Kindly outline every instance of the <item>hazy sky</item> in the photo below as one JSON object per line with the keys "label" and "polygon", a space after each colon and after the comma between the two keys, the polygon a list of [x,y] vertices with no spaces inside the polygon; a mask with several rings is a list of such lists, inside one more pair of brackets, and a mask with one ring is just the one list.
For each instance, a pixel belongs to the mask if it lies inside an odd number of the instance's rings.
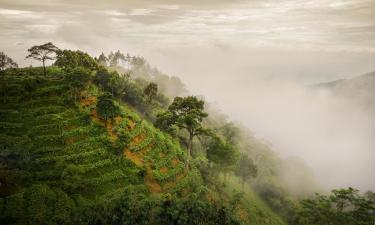
{"label": "hazy sky", "polygon": [[359,110],[353,110],[351,104],[326,96],[310,96],[303,85],[340,78],[351,77],[375,70],[375,0],[198,0],[110,0],[104,1],[82,0],[0,0],[0,49],[15,59],[21,65],[37,64],[29,60],[24,60],[26,49],[33,45],[51,41],[61,48],[81,49],[95,55],[117,49],[136,55],[141,55],[164,72],[181,77],[194,94],[204,94],[208,100],[217,102],[220,107],[234,118],[243,122],[258,135],[269,139],[282,154],[302,156],[329,185],[347,185],[356,184],[363,187],[375,187],[375,180],[367,178],[375,173],[374,162],[373,117]]}

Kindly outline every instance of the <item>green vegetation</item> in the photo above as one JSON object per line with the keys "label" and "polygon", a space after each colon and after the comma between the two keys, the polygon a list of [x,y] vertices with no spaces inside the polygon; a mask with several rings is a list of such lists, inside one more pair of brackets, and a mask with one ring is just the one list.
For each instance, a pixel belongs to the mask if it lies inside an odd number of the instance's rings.
{"label": "green vegetation", "polygon": [[208,114],[204,112],[204,101],[198,99],[194,96],[189,96],[184,98],[180,97],[176,97],[173,102],[168,108],[168,110],[162,113],[157,116],[156,125],[160,128],[166,131],[176,130],[175,127],[178,129],[184,129],[188,132],[188,136],[186,141],[187,145],[187,155],[186,164],[187,170],[189,167],[189,162],[191,155],[193,140],[194,137],[201,135],[206,133],[206,131],[202,126],[202,122],[204,118],[208,116]]}
{"label": "green vegetation", "polygon": [[[194,164],[188,173],[184,172],[186,154],[177,140],[154,128],[152,124],[142,118],[133,110],[130,102],[123,102],[122,88],[127,89],[131,85],[142,90],[136,83],[129,78],[99,67],[93,73],[81,64],[77,67],[71,66],[71,60],[62,60],[68,64],[52,67],[40,68],[24,68],[4,71],[1,81],[3,95],[2,99],[0,136],[1,140],[0,173],[1,186],[0,191],[0,224],[203,224],[241,224],[242,220],[233,213],[236,202],[226,200],[229,196],[212,198],[221,194],[206,187],[200,172]],[[111,81],[116,75],[120,82],[113,87]],[[148,97],[141,92],[137,98],[144,99]],[[113,90],[114,96],[106,91]],[[87,57],[84,53],[78,56]]]}
{"label": "green vegetation", "polygon": [[12,68],[16,68],[18,67],[17,63],[14,62],[13,59],[12,59],[4,53],[2,52],[0,52],[0,72],[4,71],[6,69]]}
{"label": "green vegetation", "polygon": [[46,75],[46,69],[45,62],[48,60],[54,60],[57,53],[59,50],[57,47],[50,42],[49,42],[45,44],[39,45],[34,46],[29,49],[28,48],[29,55],[26,56],[26,58],[32,58],[34,59],[42,62],[44,75]]}
{"label": "green vegetation", "polygon": [[87,84],[90,80],[90,71],[82,67],[76,67],[68,70],[65,76],[65,80],[71,91],[75,101],[76,101],[81,91],[85,88]]}
{"label": "green vegetation", "polygon": [[126,55],[118,51],[107,56],[102,54],[96,59],[81,51],[60,50],[51,43],[30,48],[31,57],[44,61],[53,58],[52,53],[57,55],[54,65],[49,67],[14,68],[10,64],[3,67],[0,81],[2,106],[0,112],[0,224],[28,224],[32,225],[51,224],[107,224],[112,225],[137,224],[177,224],[181,225],[204,224],[219,224],[282,225],[287,223],[303,225],[317,222],[316,212],[323,212],[327,217],[326,222],[338,218],[342,221],[369,221],[374,211],[374,196],[370,192],[367,197],[360,197],[355,190],[333,192],[335,196],[302,201],[300,205],[282,182],[279,171],[283,163],[270,149],[238,126],[229,122],[221,115],[205,108],[208,104],[194,96],[175,97],[171,104],[162,86],[171,82],[170,78],[163,81],[152,79],[164,77],[157,71],[152,70],[143,58]]}
{"label": "green vegetation", "polygon": [[57,50],[56,53],[57,55],[56,60],[54,64],[55,65],[62,68],[76,68],[80,67],[84,68],[88,70],[95,70],[97,67],[97,63],[91,56],[86,53],[80,51],[64,50]]}
{"label": "green vegetation", "polygon": [[369,192],[362,196],[357,192],[359,191],[348,187],[348,189],[333,190],[331,195],[327,196],[316,194],[315,198],[304,200],[301,203],[301,207],[298,212],[296,220],[296,224],[307,225],[325,225],[329,224],[336,225],[366,225],[374,223],[375,215],[375,193]]}
{"label": "green vegetation", "polygon": [[235,174],[242,178],[242,188],[244,188],[244,185],[247,180],[251,177],[256,177],[257,175],[257,169],[253,162],[247,155],[243,154],[242,154],[240,159],[239,164],[235,172]]}
{"label": "green vegetation", "polygon": [[107,127],[107,123],[108,119],[112,119],[112,120],[119,114],[119,110],[117,106],[115,104],[110,93],[104,93],[103,95],[99,96],[96,106],[96,110],[99,117],[105,121],[105,127]]}
{"label": "green vegetation", "polygon": [[145,87],[144,92],[144,93],[148,98],[149,103],[151,103],[153,99],[157,96],[158,87],[156,83],[151,82]]}

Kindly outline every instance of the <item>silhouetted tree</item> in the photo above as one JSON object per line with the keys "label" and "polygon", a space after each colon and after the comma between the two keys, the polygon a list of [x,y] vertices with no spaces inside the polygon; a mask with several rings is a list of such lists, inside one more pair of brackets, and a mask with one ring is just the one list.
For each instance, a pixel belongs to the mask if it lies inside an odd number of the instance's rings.
{"label": "silhouetted tree", "polygon": [[54,60],[58,51],[59,51],[58,47],[57,47],[50,42],[47,43],[42,45],[38,45],[34,46],[29,49],[28,48],[29,55],[26,56],[26,58],[32,58],[34,59],[42,62],[43,66],[44,75],[46,75],[45,61],[48,60]]}
{"label": "silhouetted tree", "polygon": [[103,54],[105,53],[101,53],[98,58],[97,61],[99,64],[99,65],[106,66],[107,66],[108,58]]}
{"label": "silhouetted tree", "polygon": [[18,67],[17,63],[16,63],[8,56],[4,53],[2,52],[0,52],[0,72],[6,70],[4,69],[12,68],[16,68]]}
{"label": "silhouetted tree", "polygon": [[158,88],[157,84],[152,82],[150,83],[146,86],[144,90],[144,94],[148,97],[148,101],[151,102],[152,102],[153,99],[157,96]]}
{"label": "silhouetted tree", "polygon": [[119,65],[120,61],[124,61],[126,60],[126,56],[118,50],[118,51],[114,52],[116,53],[111,52],[108,57],[108,59],[110,66],[114,67]]}

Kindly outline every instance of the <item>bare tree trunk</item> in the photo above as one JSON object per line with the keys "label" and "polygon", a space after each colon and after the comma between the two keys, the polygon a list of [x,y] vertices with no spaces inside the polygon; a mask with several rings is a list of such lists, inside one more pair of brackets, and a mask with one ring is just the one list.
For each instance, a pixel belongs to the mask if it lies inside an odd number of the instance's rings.
{"label": "bare tree trunk", "polygon": [[46,72],[45,63],[45,59],[42,60],[43,66],[44,76],[46,76]]}
{"label": "bare tree trunk", "polygon": [[190,133],[188,144],[188,146],[187,151],[188,149],[187,155],[186,166],[186,170],[189,171],[189,164],[191,155],[192,145],[193,135],[194,134]]}

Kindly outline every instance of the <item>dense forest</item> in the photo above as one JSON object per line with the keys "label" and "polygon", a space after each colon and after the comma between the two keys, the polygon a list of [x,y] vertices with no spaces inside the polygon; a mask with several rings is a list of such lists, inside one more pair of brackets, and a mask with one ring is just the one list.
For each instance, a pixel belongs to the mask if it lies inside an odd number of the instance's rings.
{"label": "dense forest", "polygon": [[[174,224],[189,225],[200,224],[329,225],[366,225],[375,223],[375,194],[371,192],[361,192],[350,187],[326,192],[316,183],[310,170],[301,160],[292,158],[284,159],[275,154],[266,142],[258,139],[247,129],[228,118],[202,97],[191,95],[182,81],[176,77],[171,77],[150,66],[144,58],[117,51],[95,57],[78,50],[60,49],[51,42],[31,47],[25,57],[42,62],[43,66],[18,68],[17,63],[4,53],[0,53],[0,224],[28,224],[32,225],[53,224],[105,224],[109,225],[136,224]],[[298,182],[289,183],[287,178],[292,178]]]}

